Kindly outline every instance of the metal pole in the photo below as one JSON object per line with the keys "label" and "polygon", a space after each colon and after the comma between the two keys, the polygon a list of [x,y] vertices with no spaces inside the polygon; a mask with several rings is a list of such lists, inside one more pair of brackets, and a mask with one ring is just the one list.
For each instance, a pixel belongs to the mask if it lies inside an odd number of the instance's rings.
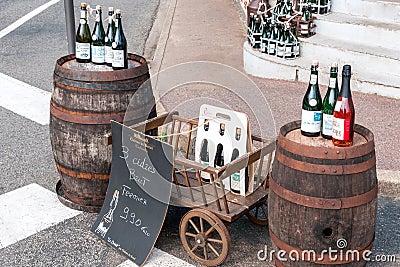
{"label": "metal pole", "polygon": [[65,17],[66,21],[67,38],[68,46],[68,53],[71,54],[75,54],[75,22],[74,7],[73,0],[64,0]]}

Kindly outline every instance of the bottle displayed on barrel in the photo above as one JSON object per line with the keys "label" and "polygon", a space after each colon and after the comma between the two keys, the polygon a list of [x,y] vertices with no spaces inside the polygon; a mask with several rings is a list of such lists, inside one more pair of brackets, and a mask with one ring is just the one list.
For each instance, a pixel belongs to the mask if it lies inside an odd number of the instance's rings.
{"label": "bottle displayed on barrel", "polygon": [[102,18],[102,9],[100,5],[96,5],[96,19],[94,29],[92,34],[91,51],[92,62],[96,64],[104,64],[105,62],[105,32],[103,27]]}
{"label": "bottle displayed on barrel", "polygon": [[[209,155],[208,140],[206,139],[205,138],[202,142],[201,146],[200,155],[200,160],[202,165],[206,167],[210,166],[209,165]],[[201,174],[201,180],[204,182],[209,183],[210,181],[210,174],[206,172],[202,171]]]}
{"label": "bottle displayed on barrel", "polygon": [[105,38],[105,62],[107,66],[112,66],[113,57],[112,44],[114,41],[114,37],[116,28],[115,27],[115,23],[113,18],[114,14],[114,10],[113,7],[109,7],[108,12],[108,26]]}
{"label": "bottle displayed on barrel", "polygon": [[342,72],[342,80],[341,89],[337,101],[335,105],[332,128],[332,141],[335,146],[343,147],[347,147],[353,144],[354,131],[355,115],[355,111],[350,88],[351,72],[351,65],[344,65]]}
{"label": "bottle displayed on barrel", "polygon": [[301,134],[305,136],[312,137],[316,137],[320,135],[321,127],[322,100],[319,89],[318,80],[318,68],[319,62],[315,60],[312,62],[310,79],[308,88],[304,96],[302,104],[301,127]]}
{"label": "bottle displayed on barrel", "polygon": [[268,45],[268,49],[267,50],[269,55],[275,55],[276,53],[276,46],[277,36],[276,34],[277,30],[275,22],[273,21],[271,25],[270,32],[270,37]]}
{"label": "bottle displayed on barrel", "polygon": [[87,7],[86,3],[81,3],[81,12],[79,24],[76,36],[76,61],[80,63],[87,63],[91,61],[91,41],[92,41],[89,27],[88,22],[88,16]]}
{"label": "bottle displayed on barrel", "polygon": [[330,74],[329,84],[327,92],[323,100],[322,116],[322,120],[321,135],[326,139],[332,139],[332,129],[333,115],[336,101],[338,97],[339,93],[337,76],[338,70],[338,65],[336,62],[331,65]]}
{"label": "bottle displayed on barrel", "polygon": [[276,41],[277,39],[276,51],[276,55],[279,57],[283,58],[285,53],[284,35],[284,30],[283,32],[282,26],[283,25],[279,24],[277,26],[277,36]]}
{"label": "bottle displayed on barrel", "polygon": [[121,12],[118,8],[115,13],[116,15],[115,19],[116,18],[115,22],[116,26],[116,30],[115,34],[114,41],[112,44],[113,57],[112,66],[115,70],[128,68],[127,51],[127,43],[123,30],[121,20]]}
{"label": "bottle displayed on barrel", "polygon": [[251,34],[252,30],[253,31],[255,21],[254,23],[255,18],[254,20],[254,14],[252,13],[250,13],[249,26],[248,24],[247,36],[249,44],[251,44],[251,38],[250,40]]}
{"label": "bottle displayed on barrel", "polygon": [[262,53],[267,53],[268,40],[268,36],[269,28],[266,21],[265,22],[264,20],[262,30],[263,28],[261,43],[261,49],[260,49]]}

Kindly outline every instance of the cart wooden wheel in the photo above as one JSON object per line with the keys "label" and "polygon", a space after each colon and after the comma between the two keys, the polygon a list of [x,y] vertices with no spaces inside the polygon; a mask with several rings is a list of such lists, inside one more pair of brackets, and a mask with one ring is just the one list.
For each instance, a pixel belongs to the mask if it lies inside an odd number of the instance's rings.
{"label": "cart wooden wheel", "polygon": [[268,206],[267,202],[268,198],[266,196],[261,202],[252,209],[246,214],[250,221],[259,225],[266,226],[268,225]]}
{"label": "cart wooden wheel", "polygon": [[217,266],[224,262],[229,253],[230,247],[230,235],[225,225],[216,215],[209,211],[202,209],[195,209],[186,213],[183,217],[180,224],[180,237],[184,248],[191,258],[200,263],[207,266]]}

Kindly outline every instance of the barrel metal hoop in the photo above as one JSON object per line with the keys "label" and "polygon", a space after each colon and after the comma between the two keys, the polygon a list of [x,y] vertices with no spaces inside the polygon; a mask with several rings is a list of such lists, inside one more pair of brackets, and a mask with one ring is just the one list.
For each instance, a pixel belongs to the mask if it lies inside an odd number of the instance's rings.
{"label": "barrel metal hoop", "polygon": [[315,164],[299,161],[288,157],[282,154],[278,149],[276,152],[276,158],[279,162],[288,167],[296,170],[309,173],[329,175],[335,175],[354,174],[363,172],[368,170],[375,166],[376,162],[376,158],[375,155],[366,161],[357,164],[341,165],[327,165]]}
{"label": "barrel metal hoop", "polygon": [[125,122],[123,121],[137,123],[138,119],[144,120],[143,119],[145,116],[146,118],[154,112],[155,106],[152,107],[150,111],[146,105],[142,105],[140,108],[134,109],[129,109],[123,112],[102,114],[96,113],[85,113],[81,112],[73,111],[60,107],[53,101],[51,101],[50,106],[50,114],[55,117],[64,121],[80,124],[95,125],[106,125],[110,124],[112,120],[116,121],[120,123]]}
{"label": "barrel metal hoop", "polygon": [[310,146],[295,142],[286,138],[286,134],[301,127],[301,121],[295,121],[282,127],[279,135],[278,136],[278,142],[279,146],[285,150],[298,155],[308,157],[323,159],[349,159],[363,156],[369,153],[375,149],[374,141],[374,137],[371,131],[364,127],[360,125],[356,124],[354,128],[355,132],[356,132],[363,136],[367,141],[365,144],[361,144],[356,146],[343,148],[344,147],[313,147],[310,150]]}
{"label": "barrel metal hoop", "polygon": [[[140,65],[134,68],[131,68],[119,70],[112,70],[110,67],[110,71],[80,70],[68,69],[63,66],[66,62],[71,61],[76,59],[75,54],[73,54],[59,58],[56,63],[54,73],[59,76],[73,80],[81,81],[96,82],[101,82],[114,81],[125,80],[137,77],[145,74],[149,72],[148,66],[146,61],[143,57],[133,54],[128,53],[128,60],[140,63]],[[79,73],[79,75],[76,74]]]}
{"label": "barrel metal hoop", "polygon": [[321,209],[333,210],[346,209],[361,206],[368,203],[377,198],[378,192],[378,184],[374,188],[367,192],[359,195],[349,197],[339,198],[323,198],[308,196],[296,193],[283,187],[276,182],[271,175],[269,182],[269,186],[272,191],[281,198],[293,203],[307,207]]}
{"label": "barrel metal hoop", "polygon": [[[113,90],[108,87],[108,89],[99,89],[93,88],[93,83],[88,86],[88,88],[84,88],[82,83],[78,86],[73,85],[69,85],[64,81],[60,81],[61,78],[57,75],[55,75],[53,81],[54,88],[57,88],[74,92],[92,94],[100,94],[98,93],[105,94],[126,93],[132,93],[138,90],[143,83],[144,81],[142,80],[134,82],[129,82],[129,86],[128,89],[121,90],[121,86],[117,88],[119,89],[117,90]],[[89,87],[92,86],[92,88]]]}
{"label": "barrel metal hoop", "polygon": [[[340,260],[339,254],[331,255],[327,253],[322,255],[317,253],[315,255],[315,259],[312,259],[311,256],[312,253],[303,253],[302,249],[294,247],[288,244],[281,240],[269,229],[269,233],[272,241],[279,249],[285,251],[287,256],[294,251],[300,256],[302,260],[313,263],[325,265],[337,265],[350,263],[355,261],[357,259],[344,259]],[[375,236],[374,236],[368,245],[363,248],[359,249],[353,249],[359,251],[359,255],[362,255],[363,252],[367,250],[371,250],[374,242]],[[332,260],[329,256],[336,256],[336,260]],[[276,258],[274,260],[281,262]],[[285,266],[281,264],[276,266]],[[304,254],[304,259],[302,258]]]}
{"label": "barrel metal hoop", "polygon": [[56,162],[56,166],[58,170],[62,173],[71,177],[82,179],[91,179],[104,180],[108,180],[110,176],[109,174],[88,173],[75,171],[76,170],[72,170],[66,167],[61,166],[60,164]]}

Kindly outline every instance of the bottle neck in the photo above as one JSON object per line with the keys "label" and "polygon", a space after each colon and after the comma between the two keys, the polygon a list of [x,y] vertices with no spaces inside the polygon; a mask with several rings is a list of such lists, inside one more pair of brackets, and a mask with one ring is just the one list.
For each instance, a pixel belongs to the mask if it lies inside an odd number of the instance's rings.
{"label": "bottle neck", "polygon": [[122,16],[118,15],[117,14],[115,22],[116,28],[121,28],[122,27],[121,22],[121,17]]}
{"label": "bottle neck", "polygon": [[312,66],[311,69],[310,81],[309,84],[312,85],[318,84],[318,71],[316,66]]}
{"label": "bottle neck", "polygon": [[340,96],[342,96],[344,98],[352,98],[350,87],[350,84],[351,76],[343,76],[342,78],[342,82]]}
{"label": "bottle neck", "polygon": [[83,19],[87,20],[87,10],[85,9],[81,9],[81,13],[80,18]]}
{"label": "bottle neck", "polygon": [[113,20],[113,13],[109,12],[108,23],[111,24],[112,24]]}
{"label": "bottle neck", "polygon": [[330,78],[337,78],[338,69],[333,67],[331,67],[330,74]]}
{"label": "bottle neck", "polygon": [[102,15],[101,17],[101,11],[96,11],[96,22],[100,22],[101,20]]}

